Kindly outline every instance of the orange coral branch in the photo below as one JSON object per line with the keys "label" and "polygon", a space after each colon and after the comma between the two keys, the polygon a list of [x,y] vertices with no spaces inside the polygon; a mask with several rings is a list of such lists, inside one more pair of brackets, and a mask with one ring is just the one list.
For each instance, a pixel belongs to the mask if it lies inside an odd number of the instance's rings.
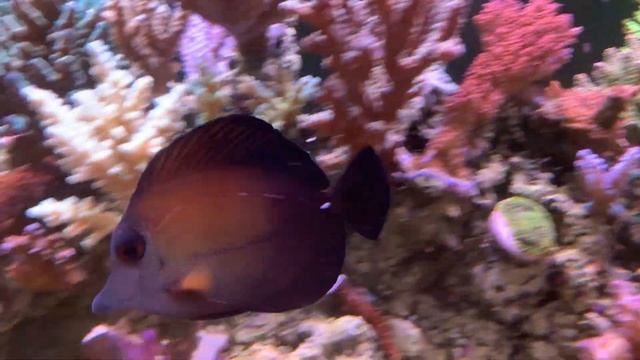
{"label": "orange coral branch", "polygon": [[395,343],[391,328],[382,312],[372,305],[368,299],[362,294],[362,290],[355,287],[346,280],[337,288],[336,293],[345,311],[360,316],[371,325],[378,336],[382,349],[390,360],[399,360],[402,358],[401,353]]}

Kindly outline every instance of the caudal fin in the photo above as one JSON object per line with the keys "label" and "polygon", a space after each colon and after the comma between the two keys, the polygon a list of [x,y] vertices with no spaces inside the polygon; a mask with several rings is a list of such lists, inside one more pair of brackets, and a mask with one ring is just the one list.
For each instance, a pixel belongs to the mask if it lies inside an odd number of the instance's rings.
{"label": "caudal fin", "polygon": [[381,160],[370,146],[359,152],[351,162],[337,184],[334,193],[334,201],[347,222],[361,235],[372,240],[377,239],[385,223],[390,203],[390,190],[386,173]]}

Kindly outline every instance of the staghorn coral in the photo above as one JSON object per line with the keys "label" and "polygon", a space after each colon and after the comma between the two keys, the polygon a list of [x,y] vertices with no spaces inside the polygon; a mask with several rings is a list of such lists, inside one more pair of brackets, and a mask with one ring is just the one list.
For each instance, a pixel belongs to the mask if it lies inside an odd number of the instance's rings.
{"label": "staghorn coral", "polygon": [[235,39],[239,51],[243,58],[243,67],[250,72],[259,71],[268,56],[268,28],[272,25],[282,21],[285,17],[278,7],[281,0],[247,0],[240,2],[232,2],[221,0],[181,0],[182,6],[187,10],[194,11],[210,22],[224,27]]}
{"label": "staghorn coral", "polygon": [[11,12],[0,17],[0,75],[3,79],[7,74],[14,71],[22,74],[31,83],[43,88],[51,90],[62,96],[71,90],[92,85],[93,81],[88,74],[88,63],[84,45],[91,41],[105,38],[105,24],[101,21],[96,9],[82,9],[79,2],[71,1],[65,2],[58,0],[11,0]]}
{"label": "staghorn coral", "polygon": [[423,83],[428,76],[430,66],[440,61],[449,61],[461,53],[463,48],[456,35],[466,4],[462,1],[435,2],[427,0],[393,1],[338,1],[318,0],[314,1],[285,1],[280,7],[296,14],[318,29],[302,41],[303,48],[325,57],[323,65],[333,73],[323,82],[323,91],[318,100],[329,108],[319,113],[301,117],[301,126],[315,129],[321,137],[331,136],[330,148],[346,147],[343,156],[327,154],[318,159],[328,164],[330,159],[346,157],[368,144],[374,145],[389,161],[395,147],[399,146],[411,122],[417,120],[424,103]]}
{"label": "staghorn coral", "polygon": [[153,87],[155,95],[167,91],[167,84],[175,78],[180,66],[173,59],[175,53],[188,16],[187,12],[178,7],[173,7],[166,0],[144,0],[140,1],[126,0],[110,0],[105,3],[102,15],[111,26],[112,37],[118,48],[134,66],[135,69],[154,78]]}
{"label": "staghorn coral", "polygon": [[[99,82],[96,88],[78,91],[71,96],[71,104],[67,104],[52,92],[33,86],[25,87],[22,92],[39,116],[45,129],[46,143],[59,155],[58,164],[70,174],[66,179],[69,184],[91,181],[92,186],[103,193],[105,197],[98,199],[105,204],[90,212],[87,207],[94,205],[93,200],[49,201],[30,211],[31,215],[47,218],[57,224],[61,221],[73,220],[88,221],[92,223],[69,229],[69,236],[74,236],[85,228],[99,231],[96,236],[105,235],[117,219],[117,213],[123,211],[142,171],[153,154],[162,148],[172,136],[183,129],[185,125],[181,118],[187,110],[183,101],[186,91],[185,85],[176,85],[168,93],[152,100],[153,79],[148,76],[137,78],[128,71],[117,68],[118,58],[108,51],[103,42],[97,41],[87,45],[93,64],[91,71]],[[96,237],[88,237],[86,244],[94,244]],[[63,215],[58,211],[72,211],[72,214]]]}
{"label": "staghorn coral", "polygon": [[572,51],[570,47],[582,29],[572,26],[572,16],[558,13],[559,4],[549,0],[534,0],[524,5],[517,0],[494,0],[485,4],[480,12],[473,19],[479,30],[483,50],[474,60],[467,71],[463,82],[457,92],[446,99],[443,127],[430,141],[422,154],[414,155],[403,149],[398,149],[396,157],[406,178],[414,178],[423,176],[440,178],[454,190],[468,195],[476,192],[467,163],[477,145],[474,141],[475,134],[489,123],[496,115],[500,106],[508,96],[523,96],[532,82],[545,79],[571,58]]}

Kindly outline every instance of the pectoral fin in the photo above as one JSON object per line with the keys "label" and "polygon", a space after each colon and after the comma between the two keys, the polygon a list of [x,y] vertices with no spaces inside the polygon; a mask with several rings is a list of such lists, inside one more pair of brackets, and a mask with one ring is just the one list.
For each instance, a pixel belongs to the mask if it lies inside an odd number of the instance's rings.
{"label": "pectoral fin", "polygon": [[194,268],[185,275],[178,281],[174,285],[170,287],[169,291],[173,293],[195,293],[206,296],[213,290],[213,275],[209,269],[203,266],[199,266]]}

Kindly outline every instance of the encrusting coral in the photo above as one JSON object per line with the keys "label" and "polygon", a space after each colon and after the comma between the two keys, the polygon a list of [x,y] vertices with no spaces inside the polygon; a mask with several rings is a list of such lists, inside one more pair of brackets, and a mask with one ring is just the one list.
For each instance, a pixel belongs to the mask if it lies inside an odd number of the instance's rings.
{"label": "encrusting coral", "polygon": [[[99,82],[95,88],[78,91],[71,96],[71,104],[67,104],[53,92],[33,86],[26,87],[21,91],[41,119],[47,143],[58,156],[58,165],[70,174],[66,180],[70,183],[91,181],[92,186],[103,193],[99,212],[104,212],[105,218],[88,210],[94,200],[48,200],[29,212],[33,215],[47,219],[57,225],[61,222],[89,221],[98,223],[80,226],[92,228],[102,235],[108,234],[119,218],[119,212],[123,211],[140,175],[151,156],[167,144],[168,140],[185,126],[181,116],[188,110],[182,100],[187,90],[185,85],[176,85],[166,94],[154,99],[152,95],[153,79],[149,76],[136,78],[130,71],[117,68],[118,58],[107,49],[104,43],[98,41],[86,45],[93,62],[91,72]],[[152,101],[155,106],[148,108]],[[76,214],[74,219],[69,214]]]}
{"label": "encrusting coral", "polygon": [[153,79],[153,89],[155,94],[166,92],[168,82],[175,80],[180,65],[174,61],[174,56],[189,13],[178,7],[172,7],[168,1],[162,0],[144,0],[140,1],[128,0],[109,0],[105,3],[102,15],[111,26],[112,36],[119,49],[142,75],[150,75]]}
{"label": "encrusting coral", "polygon": [[344,159],[368,144],[373,145],[389,161],[394,149],[398,147],[412,122],[418,120],[420,110],[424,105],[424,93],[421,84],[430,66],[440,61],[449,61],[461,54],[464,49],[457,36],[460,21],[466,7],[464,1],[435,2],[427,0],[393,1],[339,1],[318,0],[314,1],[286,1],[281,4],[281,8],[299,15],[302,20],[314,26],[318,30],[302,40],[302,48],[325,57],[323,64],[332,73],[323,82],[323,90],[318,100],[329,109],[318,113],[301,117],[301,126],[315,129],[321,137],[331,137],[331,153],[319,155],[319,160],[330,168],[342,163]]}

